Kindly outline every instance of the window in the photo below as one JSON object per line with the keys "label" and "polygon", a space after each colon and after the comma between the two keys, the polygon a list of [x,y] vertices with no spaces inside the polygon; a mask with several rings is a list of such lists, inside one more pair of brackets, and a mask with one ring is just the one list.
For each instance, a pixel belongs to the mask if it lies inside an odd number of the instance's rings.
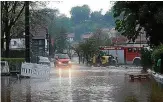
{"label": "window", "polygon": [[13,46],[16,46],[16,42],[17,43],[15,40]]}
{"label": "window", "polygon": [[128,52],[132,52],[132,48],[128,48]]}
{"label": "window", "polygon": [[137,52],[137,48],[133,48],[133,52]]}
{"label": "window", "polygon": [[141,48],[138,48],[138,52],[141,52]]}
{"label": "window", "polygon": [[57,56],[59,57],[57,58],[64,59],[68,59],[70,57],[66,54],[61,54]]}
{"label": "window", "polygon": [[43,45],[43,40],[39,40],[39,45]]}

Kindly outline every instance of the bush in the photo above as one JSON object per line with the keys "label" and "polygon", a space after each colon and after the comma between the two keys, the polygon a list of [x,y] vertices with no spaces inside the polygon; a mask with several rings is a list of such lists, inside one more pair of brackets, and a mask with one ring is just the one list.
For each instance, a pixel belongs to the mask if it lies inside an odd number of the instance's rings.
{"label": "bush", "polygon": [[156,48],[154,50],[152,54],[152,60],[153,60],[157,61],[160,57],[162,53],[163,55],[163,45],[161,45]]}
{"label": "bush", "polygon": [[25,59],[23,58],[1,58],[2,61],[7,61],[9,65],[10,71],[10,72],[13,71],[20,71],[21,66],[22,62],[25,62]]}
{"label": "bush", "polygon": [[161,58],[161,54],[163,54],[163,45],[159,45],[161,46],[156,47],[152,53],[151,57],[154,62],[153,68],[155,72],[160,72],[161,69],[157,66],[157,62],[159,58],[160,59]]}
{"label": "bush", "polygon": [[152,51],[147,49],[148,48],[145,48],[141,50],[141,63],[143,67],[151,67],[152,65],[152,61],[151,57]]}
{"label": "bush", "polygon": [[[12,58],[24,58],[25,56],[25,50],[10,50],[9,53],[9,57]],[[2,57],[5,57],[5,51],[2,51],[1,53]]]}

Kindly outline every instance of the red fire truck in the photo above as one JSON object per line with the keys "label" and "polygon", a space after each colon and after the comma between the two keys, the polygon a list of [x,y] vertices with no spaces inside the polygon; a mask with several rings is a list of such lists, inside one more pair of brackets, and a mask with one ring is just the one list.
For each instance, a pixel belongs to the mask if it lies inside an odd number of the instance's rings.
{"label": "red fire truck", "polygon": [[104,46],[100,47],[100,50],[106,53],[106,54],[113,55],[113,56],[118,58],[118,63],[123,64],[140,64],[141,59],[140,56],[141,47],[129,47],[115,46]]}

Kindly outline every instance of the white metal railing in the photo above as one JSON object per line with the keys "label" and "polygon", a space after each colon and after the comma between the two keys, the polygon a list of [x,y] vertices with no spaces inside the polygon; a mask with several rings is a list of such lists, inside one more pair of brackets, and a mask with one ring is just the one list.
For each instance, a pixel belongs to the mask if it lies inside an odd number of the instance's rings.
{"label": "white metal railing", "polygon": [[35,78],[44,77],[49,77],[50,73],[50,66],[41,64],[29,63],[22,63],[21,70],[21,76],[27,76]]}

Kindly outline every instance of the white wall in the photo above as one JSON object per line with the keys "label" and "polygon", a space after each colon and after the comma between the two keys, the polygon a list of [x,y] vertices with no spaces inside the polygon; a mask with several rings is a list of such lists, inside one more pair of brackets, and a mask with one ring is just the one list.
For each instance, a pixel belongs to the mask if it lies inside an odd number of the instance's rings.
{"label": "white wall", "polygon": [[11,39],[10,44],[10,49],[14,49],[25,48],[25,39],[23,38],[18,38],[14,39]]}

